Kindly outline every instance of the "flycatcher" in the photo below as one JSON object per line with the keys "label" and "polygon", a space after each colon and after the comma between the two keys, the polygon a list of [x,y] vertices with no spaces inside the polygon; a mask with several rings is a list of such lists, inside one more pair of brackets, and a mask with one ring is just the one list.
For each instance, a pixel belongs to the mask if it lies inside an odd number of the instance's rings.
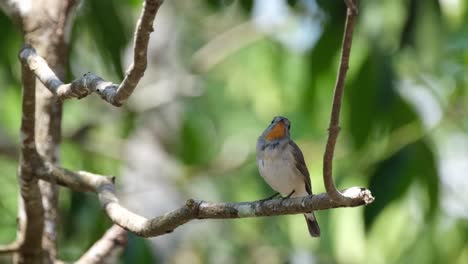
{"label": "flycatcher", "polygon": [[[270,186],[276,191],[288,197],[302,197],[312,194],[311,183],[309,173],[302,153],[298,146],[290,138],[290,122],[286,117],[278,116],[273,119],[271,123],[257,140],[256,155],[257,165],[261,175]],[[316,237],[320,237],[320,228],[312,211],[311,213],[304,214],[310,235]]]}

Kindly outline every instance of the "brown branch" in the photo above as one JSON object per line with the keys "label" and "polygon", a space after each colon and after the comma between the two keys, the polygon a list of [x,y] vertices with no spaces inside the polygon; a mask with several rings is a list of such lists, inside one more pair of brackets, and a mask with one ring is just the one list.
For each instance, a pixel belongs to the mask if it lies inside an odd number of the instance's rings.
{"label": "brown branch", "polygon": [[153,30],[152,26],[157,12],[163,1],[161,0],[146,0],[139,20],[136,29],[134,44],[134,60],[131,66],[130,66],[124,79],[120,85],[105,81],[100,77],[92,73],[87,73],[68,84],[64,84],[56,75],[45,60],[37,54],[35,50],[30,46],[23,48],[20,53],[20,58],[21,62],[29,67],[43,84],[55,95],[61,99],[76,98],[80,99],[94,92],[98,93],[102,99],[116,106],[121,106],[129,97],[144,74],[147,64],[147,55],[148,43],[150,34]]}
{"label": "brown branch", "polygon": [[163,0],[156,1],[146,0],[143,5],[142,15],[140,17],[136,27],[136,32],[134,40],[134,59],[133,63],[129,68],[126,76],[118,88],[112,103],[115,105],[120,105],[130,97],[139,81],[143,76],[147,66],[147,53],[149,38],[152,31],[153,33],[153,22],[159,8],[162,4]]}
{"label": "brown branch", "polygon": [[357,0],[344,0],[347,6],[349,11],[352,12],[353,15],[358,15],[358,13]]}
{"label": "brown branch", "polygon": [[102,238],[95,242],[93,246],[75,263],[78,264],[88,264],[109,263],[113,263],[112,258],[118,253],[126,246],[127,242],[127,231],[119,226],[114,224],[111,228],[109,228]]}
{"label": "brown branch", "polygon": [[35,263],[40,262],[42,250],[42,236],[44,225],[44,211],[37,177],[33,174],[39,164],[36,162],[38,154],[36,150],[35,139],[35,77],[28,67],[22,65],[23,100],[22,107],[20,158],[19,179],[21,200],[20,198],[19,219],[19,228],[17,240],[20,244],[19,251],[15,254],[15,258],[18,263]]}
{"label": "brown branch", "polygon": [[76,173],[56,166],[46,162],[44,168],[37,173],[41,179],[49,181],[54,180],[58,183],[77,191],[94,191],[98,196],[101,204],[109,218],[116,224],[127,230],[144,237],[152,237],[162,235],[171,232],[177,227],[195,219],[221,219],[255,217],[295,214],[340,207],[352,207],[370,204],[374,199],[368,190],[356,187],[349,188],[342,192],[350,199],[348,204],[342,204],[335,202],[325,193],[306,197],[272,200],[234,203],[210,202],[189,199],[185,205],[175,210],[151,219],[136,214],[119,204],[114,185],[114,178],[81,171]]}
{"label": "brown branch", "polygon": [[[46,0],[44,1],[36,1],[31,4],[31,11],[23,16],[23,28],[25,41],[35,46],[37,50],[49,63],[49,67],[57,74],[58,78],[64,78],[66,74],[68,55],[68,44],[65,38],[65,34],[67,26],[73,16],[70,15],[77,1],[73,0]],[[37,81],[36,86],[36,144],[37,150],[42,159],[55,163],[59,163],[60,158],[59,149],[62,138],[62,102],[49,92],[47,88],[41,83]],[[58,202],[59,198],[58,187],[54,182],[39,181],[39,185],[41,193],[44,210],[44,230],[42,239],[43,259],[43,263],[51,263],[55,262],[57,255],[57,230],[59,222]]]}
{"label": "brown branch", "polygon": [[329,127],[329,134],[324,155],[323,170],[323,177],[326,191],[333,200],[341,204],[346,205],[352,202],[352,198],[348,197],[337,189],[334,182],[332,172],[334,151],[340,128],[339,123],[340,113],[346,75],[349,65],[349,60],[354,26],[357,13],[357,6],[356,4],[357,0],[345,0],[347,6],[348,4],[346,21],[342,46],[341,60],[334,92],[333,103]]}

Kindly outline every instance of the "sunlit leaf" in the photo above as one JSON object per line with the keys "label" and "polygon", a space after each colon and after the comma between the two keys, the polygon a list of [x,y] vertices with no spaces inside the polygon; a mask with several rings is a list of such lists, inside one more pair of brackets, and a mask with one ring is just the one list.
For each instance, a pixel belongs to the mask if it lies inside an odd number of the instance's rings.
{"label": "sunlit leaf", "polygon": [[377,199],[370,205],[365,207],[364,216],[366,229],[370,228],[377,217],[390,203],[403,198],[411,185],[416,179],[423,183],[423,187],[426,191],[428,205],[426,211],[427,215],[433,215],[436,211],[438,204],[439,187],[437,171],[434,158],[434,154],[425,141],[420,140],[405,147],[386,160],[378,164],[370,179],[369,187]]}

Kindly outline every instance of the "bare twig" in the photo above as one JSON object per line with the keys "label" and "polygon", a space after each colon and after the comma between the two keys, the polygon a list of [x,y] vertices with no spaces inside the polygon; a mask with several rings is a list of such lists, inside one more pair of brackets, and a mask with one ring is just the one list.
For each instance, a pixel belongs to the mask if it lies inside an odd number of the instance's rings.
{"label": "bare twig", "polygon": [[112,102],[115,105],[120,105],[129,98],[139,81],[143,76],[147,66],[147,53],[149,38],[152,31],[153,33],[153,22],[159,8],[162,4],[163,0],[151,1],[153,0],[148,0],[144,2],[142,13],[137,24],[134,42],[134,60],[132,65],[130,66],[124,79],[118,88]]}
{"label": "bare twig", "polygon": [[340,113],[346,75],[349,65],[349,59],[355,20],[357,13],[357,9],[356,0],[345,0],[346,4],[348,5],[346,21],[342,46],[341,60],[334,92],[333,103],[329,127],[329,134],[324,155],[323,170],[323,177],[326,191],[333,200],[341,204],[346,205],[352,202],[352,199],[344,194],[337,190],[333,178],[332,171],[334,151],[338,135],[340,129],[339,124]]}
{"label": "bare twig", "polygon": [[161,0],[146,0],[136,29],[134,48],[134,60],[128,71],[126,76],[120,85],[105,81],[100,77],[92,73],[87,73],[68,84],[64,84],[56,75],[43,58],[38,55],[32,46],[24,47],[20,53],[20,59],[22,63],[27,65],[35,74],[40,81],[55,95],[60,99],[75,98],[82,98],[94,92],[96,92],[106,101],[116,106],[120,106],[131,95],[139,81],[144,74],[147,64],[147,52],[149,37],[153,29],[152,25],[157,12],[163,1]]}
{"label": "bare twig", "polygon": [[345,2],[347,6],[349,11],[354,15],[358,15],[358,13],[357,0],[345,0]]}
{"label": "bare twig", "polygon": [[112,259],[115,255],[123,249],[127,243],[127,231],[117,225],[113,225],[103,236],[103,237],[96,242],[94,244],[75,264],[88,264],[115,263]]}
{"label": "bare twig", "polygon": [[131,232],[144,237],[152,237],[162,235],[171,232],[176,228],[193,219],[220,219],[254,217],[293,214],[298,214],[313,211],[341,207],[350,207],[370,204],[374,199],[368,190],[354,187],[342,191],[350,200],[346,205],[333,202],[326,193],[306,197],[261,201],[234,203],[210,202],[189,199],[185,205],[175,210],[151,219],[135,214],[120,204],[116,195],[113,182],[114,178],[81,171],[76,173],[56,166],[50,163],[45,163],[45,167],[37,174],[44,180],[55,180],[57,183],[78,191],[92,191],[97,193],[101,204],[110,219],[116,224]]}

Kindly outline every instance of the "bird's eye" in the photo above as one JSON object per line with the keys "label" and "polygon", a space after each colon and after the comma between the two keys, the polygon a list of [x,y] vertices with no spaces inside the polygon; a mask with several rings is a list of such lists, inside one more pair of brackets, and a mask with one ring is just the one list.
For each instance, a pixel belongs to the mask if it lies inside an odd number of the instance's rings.
{"label": "bird's eye", "polygon": [[287,126],[288,130],[290,130],[291,125],[289,123]]}
{"label": "bird's eye", "polygon": [[275,120],[273,119],[271,122],[271,124],[273,124]]}

